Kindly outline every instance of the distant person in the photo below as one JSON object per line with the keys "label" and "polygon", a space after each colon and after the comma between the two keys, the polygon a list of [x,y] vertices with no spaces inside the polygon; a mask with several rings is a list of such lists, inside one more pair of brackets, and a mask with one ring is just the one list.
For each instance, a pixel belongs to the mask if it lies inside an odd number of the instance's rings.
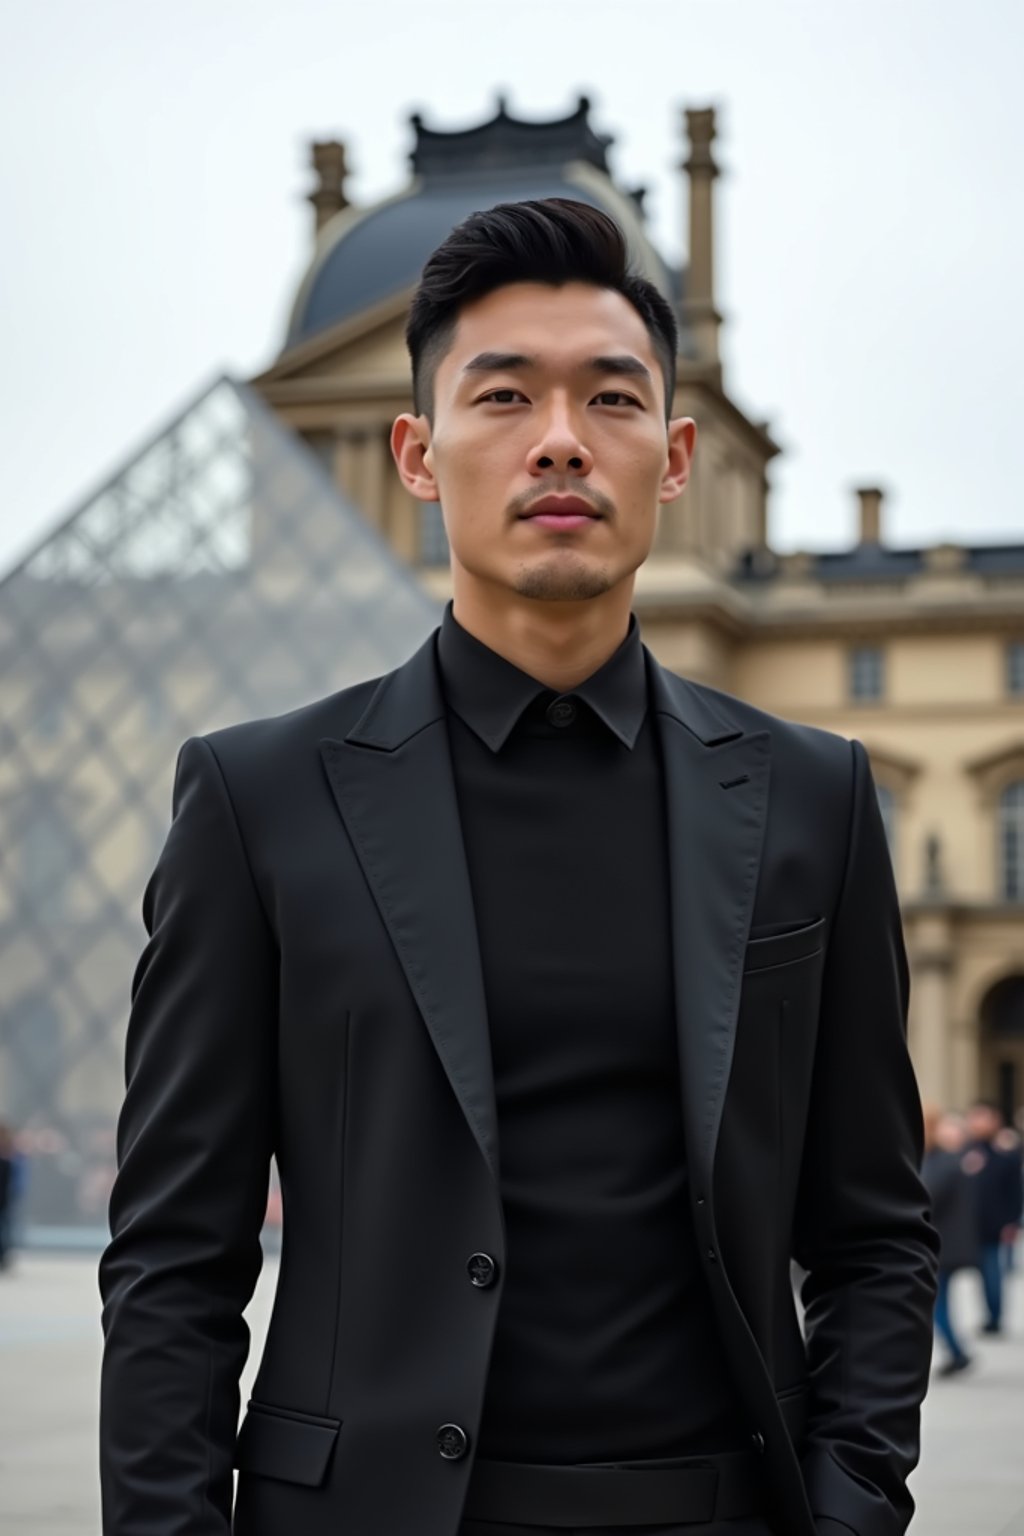
{"label": "distant person", "polygon": [[[1014,1156],[1024,1171],[1024,1139],[1016,1125],[1016,1116],[1015,1123],[1006,1125],[997,1133],[992,1144],[999,1150]],[[1001,1245],[1001,1258],[1004,1275],[1011,1273],[1015,1267],[1016,1246],[1024,1216],[1024,1210],[1019,1210],[1017,1219],[1003,1230]]]}
{"label": "distant person", "polygon": [[925,1156],[922,1167],[922,1176],[930,1197],[932,1219],[940,1237],[939,1286],[935,1306],[935,1326],[948,1351],[948,1358],[936,1374],[945,1377],[956,1375],[969,1367],[973,1361],[962,1345],[951,1315],[950,1292],[952,1278],[958,1270],[977,1267],[978,1256],[973,1195],[970,1179],[961,1166],[963,1149],[966,1137],[963,1123],[957,1116],[946,1113],[935,1103],[924,1105]]}
{"label": "distant person", "polygon": [[[1024,1106],[1013,1114],[1012,1124],[1008,1124],[995,1138],[995,1144],[1006,1152],[1015,1152],[1021,1163],[1021,1174],[1024,1179]],[[1016,1268],[1016,1242],[1021,1234],[1021,1226],[1024,1226],[1024,1203],[1021,1207],[1021,1218],[1009,1232],[1004,1233],[1003,1244],[1003,1272],[1006,1276]]]}
{"label": "distant person", "polygon": [[13,1134],[7,1125],[0,1123],[0,1271],[8,1267],[13,1244],[12,1216],[15,1198],[15,1147]]}
{"label": "distant person", "polygon": [[1024,1182],[1019,1148],[1011,1149],[1005,1145],[1005,1121],[1001,1109],[992,1101],[979,1099],[972,1104],[967,1115],[968,1144],[963,1161],[964,1170],[972,1179],[979,1259],[987,1316],[982,1332],[996,1337],[1002,1333],[1003,1291],[1003,1248],[1005,1243],[1015,1238],[1021,1219]]}

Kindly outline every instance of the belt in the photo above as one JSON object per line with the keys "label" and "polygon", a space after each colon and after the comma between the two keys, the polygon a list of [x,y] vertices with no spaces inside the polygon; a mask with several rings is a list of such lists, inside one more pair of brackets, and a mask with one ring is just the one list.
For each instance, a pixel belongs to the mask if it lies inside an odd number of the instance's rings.
{"label": "belt", "polygon": [[667,1458],[646,1461],[579,1464],[538,1464],[477,1460],[473,1466],[462,1518],[560,1527],[607,1526],[709,1522],[764,1513],[765,1505],[764,1458],[748,1451],[695,1457]]}

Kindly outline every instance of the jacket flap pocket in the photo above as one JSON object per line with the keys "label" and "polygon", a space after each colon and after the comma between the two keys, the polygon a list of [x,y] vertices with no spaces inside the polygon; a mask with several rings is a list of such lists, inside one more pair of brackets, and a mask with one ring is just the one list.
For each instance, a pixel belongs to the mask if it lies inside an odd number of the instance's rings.
{"label": "jacket flap pocket", "polygon": [[340,1420],[312,1416],[274,1408],[250,1401],[236,1441],[234,1464],[240,1470],[311,1486],[319,1486],[323,1481],[341,1424]]}
{"label": "jacket flap pocket", "polygon": [[813,921],[777,933],[751,937],[747,944],[744,968],[748,972],[785,964],[817,954],[821,950],[826,918],[821,917]]}

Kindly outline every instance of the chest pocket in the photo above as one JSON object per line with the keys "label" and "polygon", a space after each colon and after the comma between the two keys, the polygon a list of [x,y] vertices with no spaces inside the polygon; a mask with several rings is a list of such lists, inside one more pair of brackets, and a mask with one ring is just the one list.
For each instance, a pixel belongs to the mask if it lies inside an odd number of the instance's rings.
{"label": "chest pocket", "polygon": [[809,922],[785,928],[778,932],[758,933],[756,928],[747,945],[744,964],[744,976],[791,965],[819,954],[823,948],[826,919],[821,917]]}

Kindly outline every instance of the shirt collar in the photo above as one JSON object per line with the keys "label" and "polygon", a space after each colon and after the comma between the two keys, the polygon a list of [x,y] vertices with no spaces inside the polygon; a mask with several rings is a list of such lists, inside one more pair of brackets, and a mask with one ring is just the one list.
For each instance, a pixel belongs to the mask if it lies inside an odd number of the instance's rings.
{"label": "shirt collar", "polygon": [[[444,692],[449,706],[494,753],[501,749],[527,706],[540,694],[549,693],[553,699],[561,696],[477,639],[454,618],[452,601],[447,602],[437,636],[437,652]],[[646,668],[637,617],[631,613],[628,633],[618,648],[597,671],[565,695],[581,698],[627,748],[633,748],[647,709]]]}

